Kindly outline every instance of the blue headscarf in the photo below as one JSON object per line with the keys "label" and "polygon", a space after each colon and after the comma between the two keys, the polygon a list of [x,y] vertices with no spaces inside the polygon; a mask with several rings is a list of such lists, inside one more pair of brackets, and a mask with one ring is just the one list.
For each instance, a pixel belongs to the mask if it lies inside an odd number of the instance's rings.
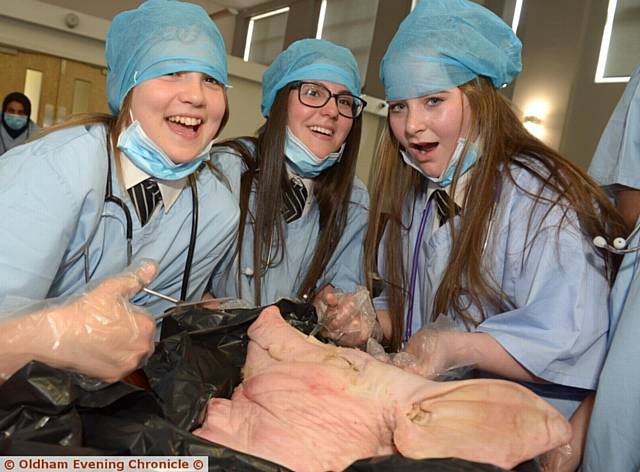
{"label": "blue headscarf", "polygon": [[286,50],[279,54],[263,75],[262,83],[263,89],[261,110],[264,117],[268,116],[278,91],[293,81],[302,80],[312,80],[333,82],[345,86],[350,93],[356,96],[360,96],[361,90],[360,74],[357,63],[351,51],[326,40],[318,39],[304,39],[292,43]]}
{"label": "blue headscarf", "polygon": [[482,6],[467,0],[422,0],[404,20],[389,45],[380,67],[380,77],[384,85],[387,100],[415,98],[459,86],[479,76],[487,76],[496,88],[504,87],[512,81],[521,70],[521,43],[512,30],[503,20]]}
{"label": "blue headscarf", "polygon": [[108,68],[107,87],[108,104],[113,114],[117,114],[127,93],[135,86],[144,81],[171,73],[183,71],[206,73],[224,85],[228,85],[226,53],[223,39],[218,29],[204,9],[194,4],[172,0],[148,0],[135,9],[120,13],[114,17],[107,38],[105,55]]}

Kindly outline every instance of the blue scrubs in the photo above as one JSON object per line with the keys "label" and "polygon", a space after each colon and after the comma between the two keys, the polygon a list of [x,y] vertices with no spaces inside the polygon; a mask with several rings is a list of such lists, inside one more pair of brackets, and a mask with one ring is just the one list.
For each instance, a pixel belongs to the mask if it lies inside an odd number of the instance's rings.
{"label": "blue scrubs", "polygon": [[[611,294],[613,315],[619,317],[606,360],[600,376],[595,403],[590,422],[583,462],[583,471],[596,472],[607,470],[625,472],[640,471],[640,392],[640,376],[638,372],[640,364],[640,256],[637,252],[626,255]],[[640,235],[636,235],[629,245],[634,248],[640,244]]]}
{"label": "blue scrubs", "polygon": [[[302,217],[286,225],[286,253],[281,263],[266,270],[261,282],[262,304],[272,303],[281,298],[295,298],[313,257],[319,231],[319,208],[315,199]],[[367,189],[358,178],[354,179],[346,227],[334,253],[317,284],[318,289],[329,283],[336,288],[345,292],[353,292],[357,286],[365,286],[365,280],[362,266],[363,240],[367,227],[369,201]],[[253,233],[252,224],[248,223],[245,229],[241,269],[242,297],[247,303],[253,305],[255,300],[253,270],[259,270],[253,267]],[[225,175],[239,200],[240,179],[245,167],[240,156],[228,148],[214,150],[212,161]],[[233,254],[227,258],[225,270],[215,273],[211,283],[211,292],[218,297],[241,297],[237,285],[238,268],[237,255]],[[250,198],[251,212],[255,207],[255,192],[252,191]]]}
{"label": "blue scrubs", "polygon": [[[0,301],[0,318],[4,309],[21,301],[69,296],[85,289],[84,248],[87,248],[90,280],[95,281],[117,274],[126,268],[126,223],[124,211],[116,205],[104,201],[108,164],[105,141],[105,128],[101,125],[75,127],[56,132],[7,153],[0,161]],[[158,211],[145,226],[141,227],[127,192],[122,189],[116,177],[116,163],[111,161],[113,194],[123,200],[131,212],[133,223],[133,259],[149,258],[159,262],[159,274],[148,286],[168,296],[179,298],[191,229],[192,197],[187,185],[168,212]],[[231,248],[237,228],[239,213],[235,200],[223,183],[206,168],[198,175],[199,219],[195,256],[193,261],[187,300],[201,299],[212,272],[220,269],[222,259]],[[132,300],[135,304],[143,305],[154,315],[159,315],[172,304],[140,291]]]}
{"label": "blue scrubs", "polygon": [[640,189],[640,66],[634,72],[603,133],[600,140],[589,169],[589,174],[604,187],[615,185],[622,185],[636,189]]}
{"label": "blue scrubs", "polygon": [[[546,399],[568,418],[588,391],[595,388],[598,374],[605,356],[609,321],[607,305],[608,286],[603,260],[596,253],[592,243],[581,234],[575,215],[570,211],[562,222],[562,208],[556,207],[547,214],[549,203],[536,201],[524,190],[537,194],[541,183],[528,171],[513,167],[512,172],[520,189],[508,177],[503,180],[498,204],[494,213],[486,245],[483,270],[488,273],[514,305],[505,312],[485,307],[487,319],[479,324],[475,330],[490,334],[520,363],[533,374],[552,384],[525,384]],[[417,280],[414,298],[413,333],[429,322],[436,292],[448,263],[451,243],[449,223],[430,232],[436,212],[432,211],[427,222],[425,235],[419,246]],[[426,196],[418,199],[405,214],[404,222],[409,228],[403,236],[405,249],[404,260],[407,281],[409,277],[418,225],[427,202]],[[451,317],[460,330],[469,329],[452,312]],[[384,295],[373,302],[378,309],[386,308]],[[472,306],[469,313],[480,321],[479,309]],[[545,190],[543,196],[556,198],[550,191]]]}
{"label": "blue scrubs", "polygon": [[[640,377],[638,371],[640,364],[640,256],[638,252],[625,255],[611,293],[610,302],[613,321],[610,349],[601,374],[589,428],[583,462],[583,471],[596,472],[605,470],[637,472],[640,468]],[[621,185],[640,190],[640,66],[634,72],[602,136],[589,171],[592,176],[603,186]],[[628,247],[637,247],[640,243],[640,233],[628,242]]]}

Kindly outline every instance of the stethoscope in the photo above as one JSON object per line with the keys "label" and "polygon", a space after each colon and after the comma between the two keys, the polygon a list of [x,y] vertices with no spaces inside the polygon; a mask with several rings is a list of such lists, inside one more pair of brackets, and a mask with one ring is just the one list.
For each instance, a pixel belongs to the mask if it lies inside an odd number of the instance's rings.
{"label": "stethoscope", "polygon": [[613,245],[610,245],[603,236],[597,236],[593,238],[593,244],[597,247],[613,253],[622,255],[635,252],[640,252],[640,246],[631,247],[627,247],[628,242],[640,231],[640,224],[638,224],[629,235],[627,238],[621,237],[616,237],[613,241]]}
{"label": "stethoscope", "polygon": [[[191,231],[189,245],[183,275],[180,300],[176,300],[172,298],[155,291],[145,288],[142,289],[150,294],[174,303],[183,301],[187,298],[187,294],[196,241],[198,224],[198,214],[199,210],[196,178],[192,175],[188,176],[192,197],[192,208]],[[129,209],[123,200],[113,194],[111,176],[112,177],[110,156],[107,156],[108,164],[107,178],[104,203],[112,203],[118,206],[125,215],[126,223],[125,233],[127,246],[127,267],[132,263],[132,247],[133,225],[131,213]],[[88,283],[90,276],[88,250],[88,243],[84,250],[84,265],[85,281]]]}
{"label": "stethoscope", "polygon": [[[418,267],[418,263],[420,255],[419,249],[422,243],[427,223],[431,212],[431,208],[433,204],[433,199],[429,197],[429,202],[423,210],[417,236],[414,245],[411,268],[409,288],[406,292],[408,302],[407,307],[404,338],[402,343],[406,343],[412,335],[412,326],[414,306],[414,298],[416,286]],[[489,239],[494,223],[494,214],[496,209],[494,205],[489,216],[489,222],[482,250],[484,254],[488,245]],[[494,194],[494,201],[497,202],[501,194],[502,186],[499,181]]]}

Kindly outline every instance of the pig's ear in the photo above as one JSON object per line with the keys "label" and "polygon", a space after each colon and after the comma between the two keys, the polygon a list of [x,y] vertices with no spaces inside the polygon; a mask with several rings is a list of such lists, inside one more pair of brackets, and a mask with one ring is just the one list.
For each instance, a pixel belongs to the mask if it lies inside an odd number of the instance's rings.
{"label": "pig's ear", "polygon": [[445,457],[456,457],[477,462],[490,463],[509,469],[523,462],[568,442],[571,437],[571,427],[564,417],[546,402],[524,387],[511,382],[496,380],[471,380],[439,384],[443,388],[434,389],[432,385],[413,395],[412,400],[396,409],[396,426],[393,433],[395,446],[402,455],[415,459]]}

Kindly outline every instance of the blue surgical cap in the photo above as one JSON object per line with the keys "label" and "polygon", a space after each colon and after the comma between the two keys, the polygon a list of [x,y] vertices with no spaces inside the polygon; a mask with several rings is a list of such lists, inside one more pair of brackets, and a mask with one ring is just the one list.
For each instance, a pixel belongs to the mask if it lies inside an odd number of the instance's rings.
{"label": "blue surgical cap", "polygon": [[134,87],[144,81],[168,74],[182,71],[206,73],[224,85],[228,84],[226,53],[223,39],[218,29],[202,7],[189,3],[172,0],[148,0],[135,9],[120,13],[114,17],[108,32],[105,55],[108,68],[107,91],[109,107],[113,113],[117,114],[127,93]]}
{"label": "blue surgical cap", "polygon": [[263,116],[267,117],[279,90],[295,80],[312,80],[333,82],[345,86],[352,95],[359,96],[361,92],[360,74],[356,60],[350,50],[336,45],[326,40],[318,39],[304,39],[292,43],[286,50],[279,54],[263,75],[262,84],[263,89],[261,109]]}
{"label": "blue surgical cap", "polygon": [[496,88],[504,87],[512,81],[521,70],[521,43],[511,28],[497,16],[482,6],[467,0],[421,0],[415,9],[403,21],[388,47],[380,67],[380,77],[384,85],[386,100],[399,100],[422,96],[459,86],[479,76],[487,76]]}

